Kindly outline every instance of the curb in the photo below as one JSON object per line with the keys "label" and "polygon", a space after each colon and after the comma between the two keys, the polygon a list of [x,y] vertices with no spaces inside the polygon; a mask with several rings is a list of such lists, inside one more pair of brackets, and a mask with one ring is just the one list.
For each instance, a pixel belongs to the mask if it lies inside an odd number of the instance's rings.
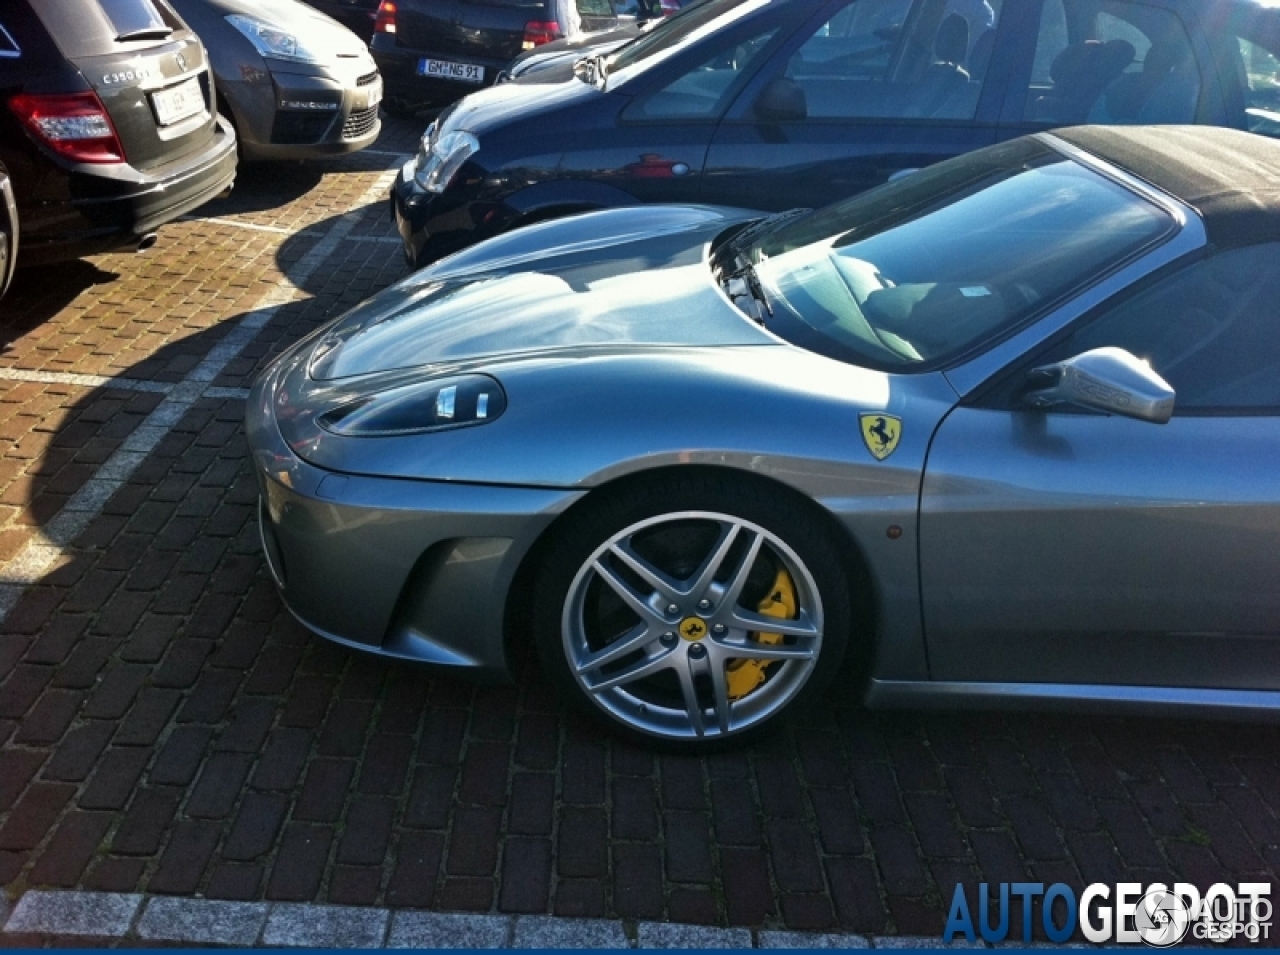
{"label": "curb", "polygon": [[944,943],[939,938],[816,933],[535,915],[464,914],[303,903],[238,902],[136,894],[35,890],[27,892],[14,906],[0,899],[0,934],[109,939],[203,945],[387,949],[428,948],[754,949],[985,948],[984,943]]}

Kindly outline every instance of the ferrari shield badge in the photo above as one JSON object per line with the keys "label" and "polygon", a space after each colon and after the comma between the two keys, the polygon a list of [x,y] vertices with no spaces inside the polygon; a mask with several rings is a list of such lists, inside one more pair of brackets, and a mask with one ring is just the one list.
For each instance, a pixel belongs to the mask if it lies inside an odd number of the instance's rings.
{"label": "ferrari shield badge", "polygon": [[902,430],[901,419],[892,415],[873,413],[875,414],[861,414],[859,419],[862,436],[871,454],[878,460],[884,460],[897,448]]}

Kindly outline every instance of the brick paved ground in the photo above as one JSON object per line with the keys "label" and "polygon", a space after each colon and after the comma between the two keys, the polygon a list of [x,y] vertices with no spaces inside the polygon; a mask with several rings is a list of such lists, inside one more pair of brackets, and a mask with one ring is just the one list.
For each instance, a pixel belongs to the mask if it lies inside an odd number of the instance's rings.
{"label": "brick paved ground", "polygon": [[[0,625],[0,880],[11,899],[34,886],[507,913],[537,913],[921,935],[939,934],[954,884],[984,881],[1119,881],[1274,881],[1280,864],[1280,731],[1237,724],[1062,717],[867,714],[840,687],[819,711],[756,749],[713,759],[660,758],[614,741],[561,710],[526,658],[515,686],[480,686],[406,666],[388,666],[313,639],[282,611],[258,555],[252,482],[240,427],[243,386],[278,348],[403,274],[382,201],[374,203],[320,268],[299,277],[305,295],[283,306],[107,502],[104,510]],[[173,224],[147,256],[117,255],[22,275],[0,317],[0,488],[0,563],[18,553],[186,374],[317,245],[330,227],[414,141],[413,125],[387,129],[376,156],[244,170],[234,197],[201,211],[208,219]],[[124,377],[122,385],[11,379],[59,373]]]}

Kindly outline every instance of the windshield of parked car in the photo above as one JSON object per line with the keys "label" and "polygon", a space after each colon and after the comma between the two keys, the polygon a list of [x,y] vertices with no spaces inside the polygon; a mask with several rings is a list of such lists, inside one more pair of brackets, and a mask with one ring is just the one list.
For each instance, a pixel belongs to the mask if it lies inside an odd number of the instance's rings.
{"label": "windshield of parked car", "polygon": [[861,196],[788,221],[756,240],[738,261],[752,264],[771,310],[767,328],[798,345],[848,362],[889,370],[919,370],[944,365],[1011,329],[1171,233],[1175,224],[1170,214],[1135,192],[1034,140],[1019,140],[935,166]]}
{"label": "windshield of parked car", "polygon": [[607,60],[605,70],[610,85],[623,82],[696,43],[706,36],[724,29],[730,24],[768,4],[771,0],[704,0],[682,10],[651,30],[615,51]]}

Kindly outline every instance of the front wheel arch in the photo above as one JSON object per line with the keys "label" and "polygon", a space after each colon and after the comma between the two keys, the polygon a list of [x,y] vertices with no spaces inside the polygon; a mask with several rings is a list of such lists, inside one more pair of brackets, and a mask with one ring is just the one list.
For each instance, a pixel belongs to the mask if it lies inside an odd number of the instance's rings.
{"label": "front wheel arch", "polygon": [[532,626],[536,580],[552,546],[570,522],[576,522],[585,509],[592,509],[608,498],[631,493],[640,485],[677,479],[724,482],[748,486],[763,496],[780,496],[822,530],[839,552],[841,572],[850,601],[849,636],[840,678],[857,682],[860,691],[873,656],[879,603],[867,561],[860,546],[834,514],[798,490],[772,478],[732,468],[698,465],[675,465],[625,475],[591,490],[548,525],[523,557],[513,579],[504,610],[504,637],[509,668],[516,674],[525,672],[534,657]]}

